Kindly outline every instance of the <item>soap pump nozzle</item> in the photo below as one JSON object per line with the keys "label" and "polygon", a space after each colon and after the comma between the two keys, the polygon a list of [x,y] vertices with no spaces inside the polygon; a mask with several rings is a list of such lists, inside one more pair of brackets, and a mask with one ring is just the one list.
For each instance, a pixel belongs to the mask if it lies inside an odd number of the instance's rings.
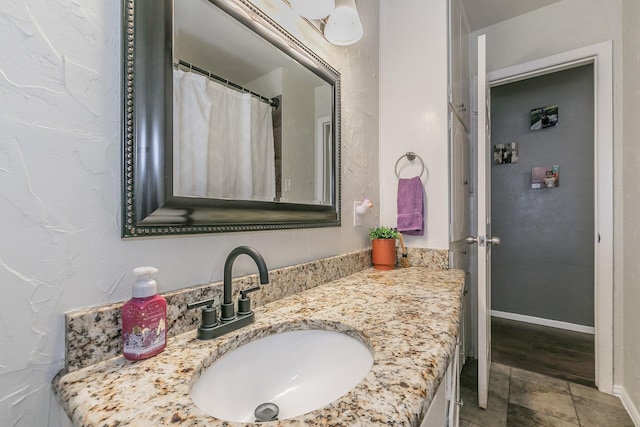
{"label": "soap pump nozzle", "polygon": [[152,296],[157,294],[157,284],[155,280],[151,278],[151,274],[157,273],[158,269],[154,267],[136,267],[133,271],[136,276],[138,276],[136,281],[133,286],[132,293],[133,298],[143,298]]}

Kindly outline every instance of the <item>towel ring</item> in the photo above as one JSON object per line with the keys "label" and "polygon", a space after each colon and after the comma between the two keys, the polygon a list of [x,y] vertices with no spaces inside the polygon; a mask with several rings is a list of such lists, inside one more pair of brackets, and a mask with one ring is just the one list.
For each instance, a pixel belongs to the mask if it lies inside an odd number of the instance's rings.
{"label": "towel ring", "polygon": [[401,160],[405,157],[410,161],[412,161],[416,159],[416,158],[419,159],[422,167],[419,177],[422,178],[422,176],[425,170],[425,166],[424,162],[421,157],[413,152],[407,152],[398,159],[395,164],[394,171],[395,169],[395,174],[398,179],[400,179],[400,176],[398,170],[398,165]]}

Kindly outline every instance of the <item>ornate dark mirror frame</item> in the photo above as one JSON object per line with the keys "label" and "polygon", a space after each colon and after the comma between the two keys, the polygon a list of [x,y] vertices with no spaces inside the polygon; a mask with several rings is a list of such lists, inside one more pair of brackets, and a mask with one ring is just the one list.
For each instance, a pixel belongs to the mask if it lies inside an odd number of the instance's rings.
{"label": "ornate dark mirror frame", "polygon": [[338,72],[247,0],[208,0],[213,4],[222,9],[246,26],[248,31],[255,32],[330,84],[333,90],[332,127],[332,180],[331,205],[324,205],[183,197],[173,196],[173,77],[172,39],[173,19],[173,0],[123,0],[123,99],[122,200],[122,237],[135,237],[229,232],[340,226],[341,199],[340,142],[341,135],[340,110],[340,76]]}

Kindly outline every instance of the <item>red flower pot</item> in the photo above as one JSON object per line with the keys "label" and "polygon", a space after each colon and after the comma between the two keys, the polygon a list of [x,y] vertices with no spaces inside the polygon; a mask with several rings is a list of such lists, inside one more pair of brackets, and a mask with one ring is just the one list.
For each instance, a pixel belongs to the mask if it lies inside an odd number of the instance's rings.
{"label": "red flower pot", "polygon": [[374,269],[383,270],[390,270],[394,269],[396,262],[396,239],[372,239],[372,261]]}

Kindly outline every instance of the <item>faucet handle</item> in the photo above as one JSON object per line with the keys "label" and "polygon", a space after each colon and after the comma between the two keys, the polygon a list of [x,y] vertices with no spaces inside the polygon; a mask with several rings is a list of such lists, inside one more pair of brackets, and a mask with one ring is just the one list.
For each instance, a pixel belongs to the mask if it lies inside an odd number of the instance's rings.
{"label": "faucet handle", "polygon": [[243,299],[247,298],[247,294],[250,293],[260,290],[261,289],[260,285],[255,287],[243,290],[240,291],[241,297]]}
{"label": "faucet handle", "polygon": [[200,328],[210,328],[216,326],[218,323],[217,308],[213,306],[214,298],[209,299],[187,304],[187,309],[191,309],[201,307],[202,319]]}
{"label": "faucet handle", "polygon": [[255,287],[251,288],[240,291],[240,297],[238,300],[238,315],[247,315],[252,312],[251,308],[250,299],[246,294],[260,290],[260,285]]}

